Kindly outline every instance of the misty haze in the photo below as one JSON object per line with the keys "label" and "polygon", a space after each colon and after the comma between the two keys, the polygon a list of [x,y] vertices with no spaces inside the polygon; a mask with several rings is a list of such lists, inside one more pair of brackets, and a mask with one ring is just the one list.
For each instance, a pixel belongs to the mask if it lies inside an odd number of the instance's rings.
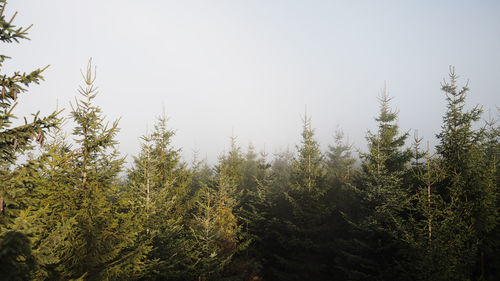
{"label": "misty haze", "polygon": [[500,168],[500,78],[500,3],[493,1],[156,1],[62,1],[0,0],[0,280],[427,280],[500,280]]}

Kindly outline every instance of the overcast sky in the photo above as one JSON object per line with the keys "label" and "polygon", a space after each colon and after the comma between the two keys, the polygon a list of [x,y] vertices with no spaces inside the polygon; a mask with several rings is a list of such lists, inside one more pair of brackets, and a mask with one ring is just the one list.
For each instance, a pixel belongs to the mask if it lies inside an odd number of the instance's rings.
{"label": "overcast sky", "polygon": [[51,64],[44,74],[46,81],[30,88],[29,95],[23,96],[15,114],[24,115],[39,110],[46,114],[55,108],[56,101],[69,112],[69,102],[73,100],[82,81],[80,72],[91,56],[97,66],[97,84],[100,90],[96,102],[111,120],[121,117],[119,140],[122,153],[135,156],[139,148],[139,138],[161,113],[163,104],[170,119],[169,126],[177,131],[173,144],[182,148],[186,160],[190,161],[193,149],[197,149],[212,162],[227,148],[233,130],[243,148],[251,141],[259,151],[265,147],[267,152],[272,153],[288,146],[292,149],[300,141],[301,119],[306,106],[318,139],[323,147],[332,142],[336,127],[340,126],[357,146],[364,150],[366,131],[375,129],[374,117],[378,112],[377,98],[386,81],[389,94],[394,97],[392,106],[400,111],[399,122],[403,130],[417,130],[430,141],[439,130],[445,108],[444,94],[440,91],[440,83],[447,77],[449,65],[453,65],[460,76],[460,85],[470,80],[469,105],[480,104],[494,115],[500,102],[500,1],[240,1],[80,0],[10,0],[5,14],[19,13],[14,23],[23,26],[34,24],[29,34],[31,41],[23,41],[19,44],[2,44],[1,53],[12,57],[1,71],[9,73],[15,70],[28,71]]}

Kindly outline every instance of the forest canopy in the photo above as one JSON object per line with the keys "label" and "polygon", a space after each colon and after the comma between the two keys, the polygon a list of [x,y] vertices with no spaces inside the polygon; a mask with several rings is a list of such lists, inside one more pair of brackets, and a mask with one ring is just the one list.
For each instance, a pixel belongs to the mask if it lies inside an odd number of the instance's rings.
{"label": "forest canopy", "polygon": [[[303,115],[301,141],[294,149],[270,156],[250,146],[244,150],[234,136],[215,164],[196,158],[189,166],[181,156],[182,148],[174,147],[175,130],[169,127],[166,113],[159,115],[153,128],[140,137],[140,152],[134,156],[132,165],[127,167],[118,147],[119,120],[109,120],[94,100],[98,94],[95,68],[91,59],[82,72],[82,81],[70,112],[56,111],[44,117],[36,113],[19,125],[14,125],[16,105],[29,99],[29,86],[42,82],[44,67],[28,72],[3,73],[2,64],[11,57],[0,54],[0,280],[500,280],[499,184],[500,128],[494,117],[483,123],[482,106],[468,104],[469,85],[459,85],[453,66],[440,88],[446,105],[434,147],[398,124],[398,111],[390,105],[393,98],[384,89],[380,95],[376,130],[366,133],[367,149],[359,154],[340,129],[326,150],[322,150],[316,138],[311,115]],[[18,43],[28,39],[28,28],[15,26],[14,16],[5,15],[6,0],[0,0],[0,44]],[[68,119],[72,125],[72,131],[64,131],[62,125]]]}

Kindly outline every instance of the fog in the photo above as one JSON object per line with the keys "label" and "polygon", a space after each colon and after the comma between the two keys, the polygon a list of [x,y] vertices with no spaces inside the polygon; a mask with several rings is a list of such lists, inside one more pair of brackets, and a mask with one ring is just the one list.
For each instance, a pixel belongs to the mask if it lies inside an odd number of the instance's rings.
{"label": "fog", "polygon": [[3,46],[2,54],[13,57],[4,64],[4,74],[16,71],[28,72],[39,67],[51,66],[44,72],[45,81],[31,87],[14,112],[20,117],[41,110],[42,114],[54,110],[57,102],[69,114],[69,103],[78,95],[77,88],[83,83],[80,72],[91,56],[97,68],[97,84],[100,90],[96,102],[111,121],[120,117],[120,151],[124,154],[133,155],[139,152],[139,137],[151,127],[164,106],[171,128],[176,130],[174,145],[183,149],[185,160],[189,162],[195,149],[212,163],[229,145],[230,136],[234,133],[243,149],[251,142],[259,152],[264,149],[271,154],[287,147],[291,149],[299,142],[302,123],[301,118],[307,108],[318,140],[324,146],[332,143],[335,130],[340,126],[359,149],[364,149],[366,131],[374,129],[378,108],[377,97],[386,83],[393,107],[398,110],[401,130],[416,130],[430,142],[440,129],[445,102],[440,83],[447,77],[450,65],[454,66],[463,86],[469,79],[468,105],[483,105],[486,119],[489,112],[496,116],[496,105],[500,105],[500,2],[496,1],[153,1],[75,1],[61,0],[39,1],[18,0],[8,2],[6,15],[19,11],[16,22],[20,27],[34,24],[29,33],[30,40]]}

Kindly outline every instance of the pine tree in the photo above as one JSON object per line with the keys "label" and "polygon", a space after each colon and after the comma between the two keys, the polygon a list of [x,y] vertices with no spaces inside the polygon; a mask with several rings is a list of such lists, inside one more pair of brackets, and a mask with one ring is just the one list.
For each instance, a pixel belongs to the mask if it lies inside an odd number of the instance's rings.
{"label": "pine tree", "polygon": [[314,131],[311,126],[311,119],[305,113],[302,135],[302,142],[301,146],[297,146],[298,155],[294,162],[295,169],[294,178],[298,190],[306,190],[310,192],[320,193],[324,192],[323,188],[324,172],[322,164],[323,156],[320,151],[318,142],[314,138]]}
{"label": "pine tree", "polygon": [[[2,161],[2,167],[9,163],[13,163],[16,159],[16,153],[24,151],[30,147],[30,141],[35,135],[38,142],[42,142],[43,138],[43,134],[46,130],[55,126],[57,121],[56,112],[44,118],[38,117],[38,114],[34,114],[33,120],[29,124],[26,118],[23,125],[12,127],[12,119],[16,118],[12,111],[18,103],[18,97],[27,91],[26,87],[33,83],[37,84],[44,78],[40,75],[46,68],[35,70],[28,74],[17,71],[12,75],[0,74],[0,92],[1,90],[0,103],[0,161]],[[31,28],[31,24],[28,28],[17,27],[12,23],[17,13],[7,20],[5,13],[6,1],[2,0],[0,3],[0,43],[10,43],[14,42],[19,43],[21,39],[29,39],[26,32]],[[5,55],[0,55],[0,68],[9,57]]]}
{"label": "pine tree", "polygon": [[334,144],[330,146],[325,158],[326,180],[329,187],[329,192],[328,196],[330,201],[335,205],[338,210],[344,210],[347,206],[349,192],[348,191],[348,183],[352,182],[353,176],[355,176],[355,169],[354,165],[356,161],[352,154],[353,145],[349,141],[344,139],[344,134],[341,130],[337,130],[334,139]]}
{"label": "pine tree", "polygon": [[203,159],[199,160],[198,151],[195,151],[193,155],[193,160],[191,166],[191,172],[192,176],[189,185],[188,189],[190,193],[190,198],[196,198],[196,194],[205,186],[209,183],[213,176],[213,169],[207,164],[207,159]]}
{"label": "pine tree", "polygon": [[351,179],[354,168],[355,160],[352,154],[352,150],[353,146],[348,139],[344,140],[344,132],[340,129],[336,131],[334,139],[335,140],[334,145],[330,145],[328,153],[327,152],[326,166],[328,170],[328,176],[330,184],[339,187],[342,183]]}
{"label": "pine tree", "polygon": [[250,246],[255,240],[255,224],[256,212],[255,207],[258,202],[257,195],[256,178],[259,171],[257,156],[253,151],[253,147],[250,145],[248,153],[244,155],[241,150],[236,141],[234,134],[231,138],[231,146],[228,153],[220,157],[218,165],[216,167],[215,179],[217,184],[218,195],[226,198],[225,201],[232,202],[226,211],[227,214],[231,213],[234,217],[236,226],[234,234],[236,239],[234,246],[231,262],[225,269],[225,275],[242,280],[249,280],[257,275],[260,268],[260,263],[249,256]]}
{"label": "pine tree", "polygon": [[333,276],[333,240],[331,236],[331,222],[333,206],[326,195],[328,190],[323,162],[323,156],[314,137],[314,131],[311,126],[310,116],[305,115],[304,120],[301,145],[297,146],[297,155],[294,159],[290,185],[277,199],[276,205],[272,207],[271,212],[272,218],[268,228],[270,233],[265,243],[276,244],[271,247],[272,251],[264,268],[264,278],[275,280],[330,280]]}
{"label": "pine tree", "polygon": [[[406,192],[403,188],[402,183],[407,170],[407,166],[412,156],[412,152],[408,149],[403,147],[408,136],[408,133],[400,134],[397,122],[397,111],[391,110],[389,103],[390,99],[385,88],[384,89],[380,98],[380,115],[375,119],[378,123],[378,129],[377,134],[368,133],[367,137],[369,149],[369,152],[361,155],[362,159],[362,170],[360,187],[363,191],[363,195],[372,209],[380,215],[379,219],[388,220],[392,220],[399,215],[404,212],[405,204],[407,203]],[[390,223],[389,221],[383,222],[379,220],[379,222],[386,223]]]}
{"label": "pine tree", "polygon": [[[186,165],[180,160],[180,149],[174,149],[171,144],[175,131],[167,128],[167,122],[168,120],[164,111],[155,124],[155,129],[151,136],[153,144],[151,154],[154,174],[152,185],[157,189],[166,189],[164,190],[170,194],[167,196],[175,196],[180,204],[186,195],[187,190],[186,185],[189,174],[186,170]],[[178,206],[180,214],[183,212],[182,207]]]}
{"label": "pine tree", "polygon": [[390,99],[384,87],[380,99],[380,115],[375,119],[378,123],[378,130],[376,134],[368,132],[367,137],[369,152],[361,154],[362,162],[360,176],[354,180],[352,187],[358,206],[353,213],[348,214],[347,219],[353,226],[351,239],[343,242],[344,264],[340,265],[348,279],[358,280],[363,279],[395,279],[400,278],[401,270],[398,265],[399,261],[398,253],[405,246],[400,243],[401,231],[404,227],[410,196],[403,184],[403,180],[407,172],[407,166],[412,156],[410,150],[403,148],[407,137],[408,133],[400,134],[397,122],[397,112],[392,110],[389,105]]}
{"label": "pine tree", "polygon": [[233,179],[222,170],[218,175],[213,183],[215,185],[211,187],[207,186],[202,189],[197,204],[193,221],[191,223],[192,238],[194,242],[191,254],[194,264],[192,268],[194,276],[200,280],[221,280],[225,276],[232,276],[236,273],[230,270],[226,271],[227,267],[238,250],[238,234],[240,230],[236,218],[233,213],[235,202],[231,195],[231,191],[235,188]]}
{"label": "pine tree", "polygon": [[[32,139],[39,143],[43,144],[45,137],[45,133],[50,129],[56,126],[58,122],[57,113],[55,112],[46,117],[39,117],[37,112],[29,123],[25,117],[23,124],[13,126],[13,119],[17,119],[13,112],[23,93],[27,93],[27,87],[33,83],[37,84],[44,78],[40,75],[46,68],[35,70],[29,73],[23,73],[16,71],[12,75],[0,74],[0,195],[0,236],[10,229],[14,219],[19,215],[19,211],[27,207],[28,203],[21,200],[22,195],[26,190],[22,182],[26,178],[24,169],[17,169],[12,172],[12,165],[16,163],[17,156],[28,150],[32,147]],[[27,33],[31,26],[24,28],[14,26],[13,21],[18,12],[9,18],[5,15],[6,4],[6,0],[0,0],[0,43],[18,43],[23,39],[28,40]],[[11,58],[0,53],[0,68],[2,68],[4,62]]]}
{"label": "pine tree", "polygon": [[19,226],[30,237],[32,249],[38,265],[37,270],[33,277],[34,280],[56,280],[61,278],[57,268],[60,262],[60,250],[67,245],[67,239],[71,229],[76,224],[74,215],[68,210],[67,206],[72,204],[71,197],[72,182],[70,178],[73,172],[70,164],[72,152],[71,147],[58,127],[40,150],[39,156],[29,160],[23,166],[26,172],[27,178],[25,185],[30,187],[29,192],[25,193],[26,200],[30,202],[29,210]]}
{"label": "pine tree", "polygon": [[344,275],[337,265],[345,263],[345,257],[340,250],[347,240],[352,238],[351,226],[345,218],[345,214],[351,214],[358,211],[359,206],[352,202],[357,202],[355,194],[352,194],[351,188],[353,181],[357,176],[358,171],[355,166],[356,160],[352,154],[353,146],[345,136],[342,130],[338,129],[335,134],[334,139],[334,144],[330,145],[325,158],[326,180],[328,187],[324,200],[329,204],[330,209],[328,234],[331,240],[329,243],[332,250],[330,251],[331,267],[332,275],[337,279],[344,279]]}
{"label": "pine tree", "polygon": [[[216,172],[216,178],[218,174],[225,174],[229,180],[233,182],[235,189],[231,191],[233,197],[238,197],[238,199],[244,197],[246,192],[246,188],[244,184],[245,164],[245,160],[242,153],[241,149],[236,142],[236,138],[233,134],[231,137],[231,145],[230,149],[228,153],[220,157]],[[237,204],[240,204],[239,199]]]}
{"label": "pine tree", "polygon": [[500,260],[500,227],[499,218],[500,202],[499,198],[500,190],[500,127],[497,122],[500,115],[500,108],[497,108],[497,119],[491,119],[487,122],[487,126],[485,140],[483,144],[484,148],[484,160],[486,164],[486,170],[491,178],[488,182],[488,189],[491,189],[495,197],[493,206],[489,206],[495,219],[490,231],[483,237],[484,243],[483,247],[484,251],[480,257],[481,261],[479,273],[487,280],[494,280],[500,278],[500,265],[496,261]]}
{"label": "pine tree", "polygon": [[282,280],[280,265],[285,250],[281,239],[288,239],[286,234],[287,228],[283,218],[290,213],[288,201],[285,199],[284,192],[288,191],[291,187],[293,168],[293,153],[287,150],[286,151],[276,154],[271,164],[267,167],[263,166],[266,170],[265,175],[258,183],[258,199],[259,204],[254,206],[259,210],[256,214],[254,220],[257,226],[254,233],[258,233],[254,244],[250,246],[258,252],[257,257],[262,266],[260,273],[256,278],[262,278],[262,280]]}
{"label": "pine tree", "polygon": [[238,204],[236,208],[235,212],[241,224],[246,225],[245,229],[248,229],[248,224],[250,224],[251,220],[249,217],[249,212],[251,212],[251,206],[253,198],[257,189],[257,182],[259,175],[259,169],[257,155],[254,150],[254,147],[250,144],[247,152],[245,156],[241,155],[239,163],[241,163],[239,168],[240,170],[241,178],[239,190],[237,195],[238,197]]}
{"label": "pine tree", "polygon": [[271,164],[272,183],[271,186],[272,190],[270,191],[274,194],[281,194],[289,189],[292,184],[292,177],[294,170],[294,165],[293,163],[294,159],[294,155],[292,151],[287,148],[287,149],[278,153],[274,155],[274,158]]}
{"label": "pine tree", "polygon": [[457,82],[458,77],[455,73],[453,68],[450,68],[449,82],[443,82],[442,89],[446,96],[447,109],[443,119],[442,131],[437,136],[439,143],[436,148],[441,160],[446,176],[437,185],[437,192],[449,207],[449,219],[443,222],[447,227],[443,239],[455,240],[454,250],[448,252],[446,258],[447,268],[453,268],[453,272],[446,272],[452,279],[467,280],[475,276],[479,278],[490,278],[485,269],[485,258],[484,253],[488,251],[489,239],[497,239],[491,236],[492,232],[498,223],[498,191],[494,183],[496,172],[484,157],[484,145],[485,133],[483,128],[474,129],[474,125],[480,118],[482,111],[477,105],[467,112],[465,108],[466,97],[469,90],[467,85],[459,89]]}
{"label": "pine tree", "polygon": [[180,150],[174,149],[171,145],[172,138],[176,133],[172,130],[168,129],[166,124],[167,119],[164,113],[156,121],[153,133],[142,137],[143,142],[139,156],[134,158],[134,167],[129,171],[127,186],[128,191],[126,196],[128,201],[133,205],[134,213],[139,225],[140,232],[135,243],[147,245],[151,248],[147,256],[148,260],[148,270],[143,280],[181,280],[190,262],[188,250],[191,242],[186,238],[189,234],[188,224],[190,211],[194,208],[194,198],[188,187],[191,177],[180,157]]}
{"label": "pine tree", "polygon": [[75,216],[76,223],[68,235],[68,246],[60,250],[61,260],[60,269],[64,278],[79,278],[85,276],[85,280],[115,280],[125,277],[130,278],[144,270],[141,266],[147,248],[136,248],[134,241],[137,236],[137,231],[129,211],[130,205],[119,197],[118,178],[124,159],[117,156],[115,137],[118,131],[118,121],[113,122],[111,126],[106,123],[100,108],[92,104],[97,92],[94,82],[95,77],[90,60],[84,78],[85,86],[80,88],[80,94],[84,97],[73,106],[71,116],[76,125],[73,132],[77,146],[72,156],[71,164],[72,172],[70,176],[72,188],[69,208],[69,213]]}
{"label": "pine tree", "polygon": [[[27,92],[27,88],[33,83],[38,84],[43,78],[41,74],[45,68],[26,73],[17,71],[10,75],[0,73],[0,253],[0,278],[11,280],[27,280],[33,277],[32,273],[36,270],[36,259],[31,250],[31,244],[25,233],[21,231],[26,228],[25,218],[30,214],[30,207],[29,196],[25,196],[29,189],[25,182],[30,179],[25,168],[16,166],[17,157],[32,148],[32,140],[43,145],[47,131],[57,126],[58,120],[56,111],[46,117],[39,117],[38,113],[34,114],[32,120],[28,122],[28,118],[24,118],[24,123],[14,125],[13,119],[16,119],[14,110],[23,94]],[[0,0],[0,43],[18,43],[23,39],[28,40],[27,33],[31,26],[26,28],[16,27],[13,22],[17,13],[10,17],[5,14],[7,1]],[[5,61],[11,57],[0,53],[0,70]]]}
{"label": "pine tree", "polygon": [[151,136],[146,133],[146,135],[142,136],[141,150],[139,155],[134,158],[134,167],[128,171],[128,180],[127,187],[130,193],[130,200],[133,207],[132,209],[140,218],[142,226],[148,235],[151,230],[150,219],[153,212],[153,200],[155,196],[155,191],[152,187],[152,176],[153,170],[151,156],[152,147]]}
{"label": "pine tree", "polygon": [[164,112],[158,119],[152,134],[144,136],[140,155],[134,159],[134,167],[129,171],[128,180],[128,186],[130,190],[129,199],[135,207],[136,213],[141,225],[142,233],[138,236],[138,241],[151,241],[152,249],[147,258],[153,263],[150,271],[145,279],[150,280],[155,279],[162,280],[166,278],[172,279],[181,278],[189,258],[187,250],[190,246],[186,237],[189,233],[185,226],[189,220],[189,214],[193,204],[189,196],[188,184],[190,176],[180,158],[180,150],[173,149],[171,142],[175,132],[167,128],[167,119]]}
{"label": "pine tree", "polygon": [[449,276],[443,273],[443,269],[446,265],[443,261],[446,256],[446,250],[453,249],[454,240],[453,242],[438,234],[445,231],[447,225],[442,223],[449,219],[450,209],[436,192],[436,184],[444,177],[444,172],[441,167],[440,159],[430,154],[430,149],[429,142],[427,142],[427,149],[424,154],[420,149],[421,138],[415,137],[414,151],[413,161],[411,169],[413,173],[410,178],[412,196],[410,206],[408,212],[408,218],[402,239],[407,245],[404,254],[406,258],[403,262],[403,266],[405,269],[406,278],[417,280],[449,280]]}
{"label": "pine tree", "polygon": [[232,265],[234,271],[238,273],[241,280],[259,280],[264,258],[263,254],[267,249],[264,248],[262,238],[266,235],[267,221],[271,204],[269,189],[271,185],[270,165],[268,164],[266,159],[267,155],[263,152],[259,155],[254,151],[254,147],[250,144],[244,159],[244,166],[242,186],[238,195],[239,203],[236,207],[234,212],[241,229],[239,241],[240,245],[240,250],[233,260]]}

